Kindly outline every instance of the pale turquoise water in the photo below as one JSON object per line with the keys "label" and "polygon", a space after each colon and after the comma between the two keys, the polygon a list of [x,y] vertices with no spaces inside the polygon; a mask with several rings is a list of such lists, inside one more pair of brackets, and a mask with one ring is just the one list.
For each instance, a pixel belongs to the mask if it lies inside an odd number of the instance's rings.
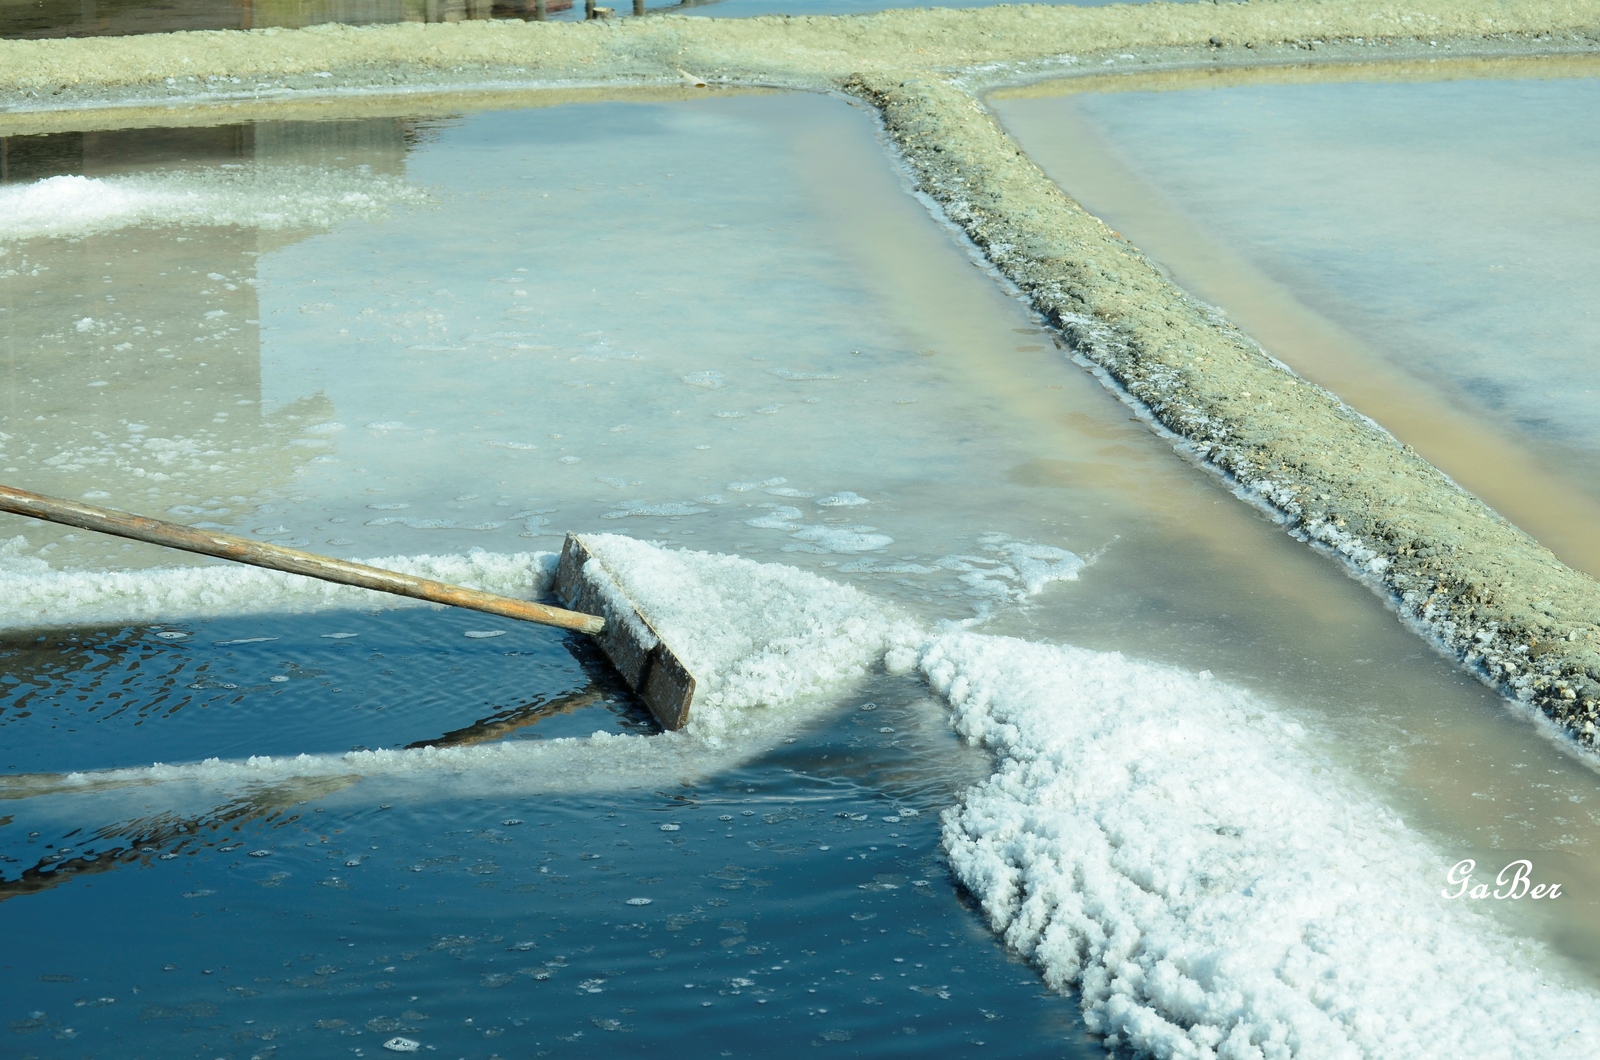
{"label": "pale turquoise water", "polygon": [[1600,316],[1592,293],[1600,287],[1600,212],[1590,186],[1600,166],[1600,80],[1462,80],[1433,83],[1278,85],[1185,92],[1098,94],[1074,100],[1117,152],[1181,209],[1300,298],[1466,410],[1550,451],[1594,495],[1600,490]]}

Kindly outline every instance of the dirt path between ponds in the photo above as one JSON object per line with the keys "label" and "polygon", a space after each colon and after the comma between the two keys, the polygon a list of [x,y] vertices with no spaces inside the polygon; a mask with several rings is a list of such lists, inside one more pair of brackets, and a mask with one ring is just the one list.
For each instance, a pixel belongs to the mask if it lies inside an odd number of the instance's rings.
{"label": "dirt path between ponds", "polygon": [[721,20],[659,17],[576,24],[504,22],[191,33],[128,38],[0,42],[0,133],[240,119],[317,97],[397,98],[468,89],[512,96],[533,87],[730,84],[843,90],[875,106],[919,186],[963,229],[1106,382],[1173,436],[1177,448],[1228,477],[1240,496],[1275,514],[1292,534],[1337,554],[1419,631],[1509,697],[1535,706],[1592,750],[1600,707],[1600,583],[1561,564],[1554,555],[1336,397],[1288,372],[1235,327],[1164,279],[1141,253],[1066,196],[1007,138],[973,93],[992,86],[1083,71],[1427,58],[1445,56],[1600,53],[1600,0],[1413,0],[1259,0],[1253,3],[896,11],[867,16]]}
{"label": "dirt path between ponds", "polygon": [[1090,66],[1147,65],[1155,59],[1225,64],[1385,56],[1398,48],[1435,57],[1460,49],[1538,54],[1600,47],[1600,3],[1591,0],[1259,0],[1253,3],[1154,3],[1105,7],[1037,6],[889,11],[871,15],[714,19],[668,15],[574,23],[491,21],[354,27],[330,24],[299,30],[204,31],[130,37],[0,41],[0,111],[111,103],[238,99],[295,91],[396,91],[500,82],[579,85],[677,80],[684,71],[703,79],[820,88],[850,76],[900,70],[965,72],[987,80]]}

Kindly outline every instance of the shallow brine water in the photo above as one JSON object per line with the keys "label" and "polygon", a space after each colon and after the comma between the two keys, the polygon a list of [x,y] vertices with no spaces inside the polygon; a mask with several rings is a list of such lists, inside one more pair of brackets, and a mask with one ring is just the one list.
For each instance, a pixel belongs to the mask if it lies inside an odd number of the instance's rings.
{"label": "shallow brine water", "polygon": [[1591,528],[1599,515],[1600,383],[1594,355],[1600,332],[1590,293],[1600,281],[1600,224],[1586,186],[1600,159],[1600,141],[1591,118],[1600,100],[1599,66],[1590,58],[1535,63],[1449,63],[1351,68],[1344,83],[1333,72],[1290,71],[1275,85],[1269,72],[1164,77],[1086,92],[1067,82],[995,100],[1000,116],[1051,175],[1201,297],[1221,307],[1279,357],[1372,416],[1573,564],[1600,574],[1600,555]]}
{"label": "shallow brine water", "polygon": [[[562,531],[603,531],[783,564],[771,568],[609,542],[610,555],[659,625],[706,667],[707,698],[688,734],[656,734],[573,638],[298,584],[17,521],[4,561],[4,855],[7,1015],[29,1050],[165,1051],[181,1022],[197,1055],[253,1055],[290,1041],[372,1050],[395,1034],[462,1055],[561,1050],[764,1049],[1097,1051],[1085,1028],[1163,1055],[1236,1037],[1379,1052],[1419,1040],[1567,1047],[1589,1018],[1598,939],[1592,772],[1402,630],[1366,591],[1182,463],[1064,354],[898,183],[862,114],[828,98],[772,95],[244,127],[10,138],[7,157],[34,160],[7,185],[0,302],[7,354],[0,460],[8,482],[526,595],[540,594]],[[1558,903],[1492,902],[1487,918],[1436,897],[1450,864],[1526,858],[1567,891]],[[992,937],[991,923],[1057,987],[1083,982],[1082,1018]]]}

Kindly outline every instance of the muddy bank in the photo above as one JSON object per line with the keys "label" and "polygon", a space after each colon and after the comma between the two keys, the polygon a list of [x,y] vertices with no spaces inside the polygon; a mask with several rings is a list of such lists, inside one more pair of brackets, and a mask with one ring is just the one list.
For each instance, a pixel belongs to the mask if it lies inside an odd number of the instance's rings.
{"label": "muddy bank", "polygon": [[1086,70],[1376,60],[1470,54],[1592,53],[1600,49],[1600,3],[1541,0],[1520,3],[1273,0],[1253,3],[896,11],[871,16],[713,20],[656,17],[584,24],[474,23],[178,34],[140,38],[0,42],[0,130],[41,131],[106,121],[154,124],[221,108],[230,115],[338,96],[417,100],[432,93],[470,88],[511,98],[533,86],[726,84],[845,90],[876,106],[918,183],[1063,333],[1081,356],[1174,436],[1179,447],[1231,478],[1241,496],[1277,514],[1293,534],[1337,553],[1419,630],[1508,695],[1535,705],[1593,747],[1600,708],[1600,583],[1579,574],[1331,394],[1291,375],[1229,323],[1173,286],[1133,247],[1063,194],[1002,132],[973,94],[985,87]]}

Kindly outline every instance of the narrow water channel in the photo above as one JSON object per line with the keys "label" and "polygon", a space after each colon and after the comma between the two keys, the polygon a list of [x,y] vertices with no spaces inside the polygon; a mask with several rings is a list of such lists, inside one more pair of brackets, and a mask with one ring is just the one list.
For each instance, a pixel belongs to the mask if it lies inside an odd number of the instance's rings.
{"label": "narrow water channel", "polygon": [[[1406,898],[1350,897],[1345,924],[1438,892],[1452,863],[1526,858],[1566,890],[1559,904],[1501,903],[1482,920],[1435,912],[1529,975],[1590,990],[1600,965],[1594,772],[1406,632],[1371,594],[1183,462],[1081,369],[904,189],[862,113],[826,97],[764,94],[405,117],[8,140],[9,157],[38,159],[7,184],[0,302],[7,357],[0,460],[8,483],[530,594],[564,531],[604,532],[783,564],[848,586],[907,623],[1086,649],[1062,702],[1108,679],[1131,704],[1167,704],[1173,718],[1223,719],[1181,783],[1239,820],[1268,811],[1230,802],[1220,779],[1276,754],[1285,776],[1322,777],[1370,819],[1307,802],[1301,826],[1353,853],[1323,883],[1359,896],[1364,875],[1401,876]],[[364,1052],[397,1035],[469,1056],[678,1050],[1096,1054],[1076,1009],[996,940],[942,851],[940,816],[989,779],[997,761],[949,731],[950,687],[932,688],[901,664],[845,670],[724,745],[657,735],[579,643],[499,621],[372,602],[17,521],[5,527],[0,846],[6,1018],[34,1049],[156,1049],[179,1029],[207,1056],[345,1047]],[[1122,763],[1135,745],[1084,723],[1085,761]],[[1176,846],[1231,841],[1217,819]],[[1154,809],[1150,829],[1189,817]]]}

